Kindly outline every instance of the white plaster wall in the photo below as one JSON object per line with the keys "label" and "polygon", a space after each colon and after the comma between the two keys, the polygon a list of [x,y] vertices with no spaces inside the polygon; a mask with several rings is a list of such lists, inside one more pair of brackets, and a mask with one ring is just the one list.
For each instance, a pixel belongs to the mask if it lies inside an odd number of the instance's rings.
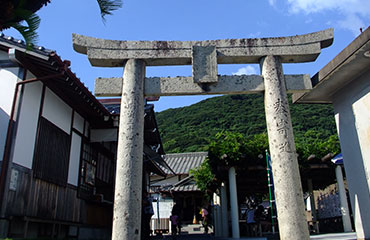
{"label": "white plaster wall", "polygon": [[[367,180],[370,187],[370,177],[369,179],[370,173],[370,89],[363,89],[367,91],[361,99],[357,101],[353,104],[353,109],[355,117],[355,123],[359,140],[361,150],[363,158],[364,165],[367,175]],[[368,80],[370,81],[370,75]]]}
{"label": "white plaster wall", "polygon": [[[17,84],[18,78],[19,68],[10,68],[6,69],[4,68],[0,68],[0,125],[0,158],[4,157],[3,156],[6,139],[7,132],[8,128],[9,119],[11,112],[15,88],[16,82]],[[5,59],[1,55],[0,59]]]}
{"label": "white plaster wall", "polygon": [[8,54],[6,51],[0,51],[0,60],[5,60],[9,59]]}
{"label": "white plaster wall", "polygon": [[12,104],[15,88],[16,82],[17,84],[18,78],[19,68],[12,68],[4,69],[0,68],[0,92],[1,96],[0,101],[0,107],[3,111],[9,115],[10,115]]}
{"label": "white plaster wall", "polygon": [[89,138],[89,129],[90,123],[87,121],[86,121],[84,134],[85,136],[85,137]]}
{"label": "white plaster wall", "polygon": [[74,112],[74,114],[73,127],[81,133],[83,133],[84,127],[84,119],[76,112]]}
{"label": "white plaster wall", "polygon": [[116,128],[113,128],[109,129],[91,129],[91,142],[102,142],[117,141],[118,139],[118,129]]}
{"label": "white plaster wall", "polygon": [[29,71],[27,71],[26,78],[26,80],[33,79],[37,77]]}
{"label": "white plaster wall", "polygon": [[180,181],[179,180],[178,176],[173,176],[165,179],[151,184],[151,186],[156,186],[167,185],[171,185],[176,183]]}
{"label": "white plaster wall", "polygon": [[49,120],[49,121],[53,123],[68,134],[70,134],[71,129],[72,109],[55,94],[50,89],[46,88],[44,104],[42,114],[42,116]]}
{"label": "white plaster wall", "polygon": [[354,216],[355,225],[358,238],[370,238],[370,207],[370,148],[370,72],[368,72],[356,80],[343,88],[344,89],[336,94],[333,104],[336,116],[335,116],[342,152],[344,159],[344,163]]}
{"label": "white plaster wall", "polygon": [[70,158],[69,166],[68,179],[68,183],[73,185],[76,186],[78,185],[78,181],[79,167],[80,161],[81,143],[82,139],[79,135],[74,132],[72,132],[72,136]]}
{"label": "white plaster wall", "polygon": [[17,130],[14,148],[13,162],[23,166],[31,169],[32,165],[34,150],[36,134],[41,99],[42,87],[42,83],[38,82],[35,82],[24,85],[24,91],[23,96],[21,101],[22,105],[19,113],[19,117]]}

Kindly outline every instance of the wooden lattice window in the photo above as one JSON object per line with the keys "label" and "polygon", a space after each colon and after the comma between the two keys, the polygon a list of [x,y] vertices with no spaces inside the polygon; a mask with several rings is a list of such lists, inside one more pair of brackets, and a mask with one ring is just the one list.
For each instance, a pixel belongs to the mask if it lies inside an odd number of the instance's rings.
{"label": "wooden lattice window", "polygon": [[83,143],[81,159],[80,178],[80,194],[83,195],[89,195],[93,194],[95,184],[96,176],[97,153],[97,152],[98,151],[94,150],[93,146],[88,140],[84,140]]}
{"label": "wooden lattice window", "polygon": [[86,138],[83,143],[81,159],[80,177],[79,192],[80,197],[88,199],[93,195],[98,194],[103,194],[105,199],[109,199],[113,197],[111,195],[113,185],[115,165],[114,162],[114,153],[112,152],[111,145],[114,147],[114,144],[107,144],[110,146],[108,148],[101,143],[90,143]]}

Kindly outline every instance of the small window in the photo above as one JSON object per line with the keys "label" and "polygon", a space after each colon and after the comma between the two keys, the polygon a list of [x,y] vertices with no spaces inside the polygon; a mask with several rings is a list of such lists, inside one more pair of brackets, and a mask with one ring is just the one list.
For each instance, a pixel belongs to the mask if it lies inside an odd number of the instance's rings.
{"label": "small window", "polygon": [[114,150],[113,152],[109,149],[114,149],[115,146],[116,148],[116,143],[112,142],[109,143],[99,144],[96,145],[96,149],[98,150],[98,155],[97,174],[97,178],[102,182],[109,184],[113,184],[115,172],[115,166],[114,161],[115,157]]}
{"label": "small window", "polygon": [[82,154],[81,158],[80,179],[80,195],[92,195],[94,192],[95,181],[96,175],[96,162],[97,164],[96,155],[97,155],[92,145],[88,140],[84,140],[83,143]]}
{"label": "small window", "polygon": [[93,194],[103,194],[105,199],[111,199],[113,196],[113,187],[115,166],[114,161],[114,154],[111,149],[116,145],[113,143],[108,144],[104,143],[90,143],[85,137],[83,144],[81,159],[80,178],[79,192],[79,196],[86,199],[90,198]]}

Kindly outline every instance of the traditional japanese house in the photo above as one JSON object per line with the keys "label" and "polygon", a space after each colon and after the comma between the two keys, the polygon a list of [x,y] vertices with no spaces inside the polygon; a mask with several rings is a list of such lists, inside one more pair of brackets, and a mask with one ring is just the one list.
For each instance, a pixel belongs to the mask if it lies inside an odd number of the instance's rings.
{"label": "traditional japanese house", "polygon": [[[194,216],[199,219],[199,211],[202,206],[204,199],[204,194],[197,187],[193,178],[189,173],[190,169],[194,169],[200,166],[201,164],[206,158],[208,154],[207,152],[194,152],[190,153],[181,153],[167,154],[162,157],[165,161],[173,171],[173,172],[166,170],[167,175],[166,179],[157,175],[151,175],[151,191],[153,195],[161,194],[164,200],[172,199],[172,201],[180,206],[181,212],[181,219],[183,224],[191,224],[194,220]],[[167,217],[168,218],[170,213],[166,215],[160,216],[164,222]],[[153,219],[154,226],[157,219]]]}
{"label": "traditional japanese house", "polygon": [[[0,91],[1,95],[0,106],[0,152],[1,156],[0,195],[0,237],[22,237],[26,238],[47,237],[74,237],[82,239],[110,238],[111,228],[117,140],[117,127],[118,117],[107,101],[100,103],[71,70],[69,61],[64,61],[53,51],[40,47],[27,48],[23,41],[0,35]],[[164,154],[154,116],[153,105],[146,105],[145,110],[145,122],[144,183],[148,183],[149,171],[164,176],[164,168],[159,167],[160,162],[166,168],[160,155]]]}

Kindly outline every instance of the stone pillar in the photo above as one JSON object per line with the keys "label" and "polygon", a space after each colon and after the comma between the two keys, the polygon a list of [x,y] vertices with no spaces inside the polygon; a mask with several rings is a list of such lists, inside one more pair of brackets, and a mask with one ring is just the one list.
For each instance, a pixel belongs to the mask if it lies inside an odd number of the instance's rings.
{"label": "stone pillar", "polygon": [[239,217],[238,210],[239,212],[238,205],[237,193],[236,180],[235,167],[231,167],[228,174],[229,176],[229,180],[230,200],[231,211],[232,229],[232,238],[240,238],[239,225]]}
{"label": "stone pillar", "polygon": [[122,93],[118,139],[117,160],[116,173],[112,236],[112,240],[139,240],[141,235],[142,180],[143,164],[144,109],[144,88],[145,66],[145,61],[129,59],[125,65],[123,78]]}
{"label": "stone pillar", "polygon": [[338,187],[340,202],[342,218],[344,230],[344,232],[351,232],[352,230],[352,226],[350,217],[349,212],[348,202],[343,179],[342,168],[339,164],[336,168],[336,175]]}
{"label": "stone pillar", "polygon": [[313,191],[313,186],[312,179],[308,179],[307,181],[308,189],[310,196],[310,204],[312,217],[313,225],[315,229],[316,233],[319,233],[319,228],[317,220],[317,211],[316,207],[314,194]]}
{"label": "stone pillar", "polygon": [[228,219],[229,219],[228,212],[228,203],[226,187],[224,181],[221,185],[221,189],[220,190],[221,194],[220,198],[221,202],[221,215],[222,221],[221,219],[222,227],[222,237],[226,237],[225,238],[229,236],[229,232]]}
{"label": "stone pillar", "polygon": [[221,237],[222,235],[222,230],[221,215],[220,200],[220,196],[218,196],[215,192],[213,195],[213,216],[214,231],[215,237]]}
{"label": "stone pillar", "polygon": [[265,108],[270,152],[272,163],[272,169],[274,181],[276,202],[280,239],[284,240],[292,239],[309,240],[309,235],[305,212],[305,208],[295,145],[294,140],[290,114],[282,66],[278,56],[266,56],[260,60],[262,74],[264,78],[265,92]]}

